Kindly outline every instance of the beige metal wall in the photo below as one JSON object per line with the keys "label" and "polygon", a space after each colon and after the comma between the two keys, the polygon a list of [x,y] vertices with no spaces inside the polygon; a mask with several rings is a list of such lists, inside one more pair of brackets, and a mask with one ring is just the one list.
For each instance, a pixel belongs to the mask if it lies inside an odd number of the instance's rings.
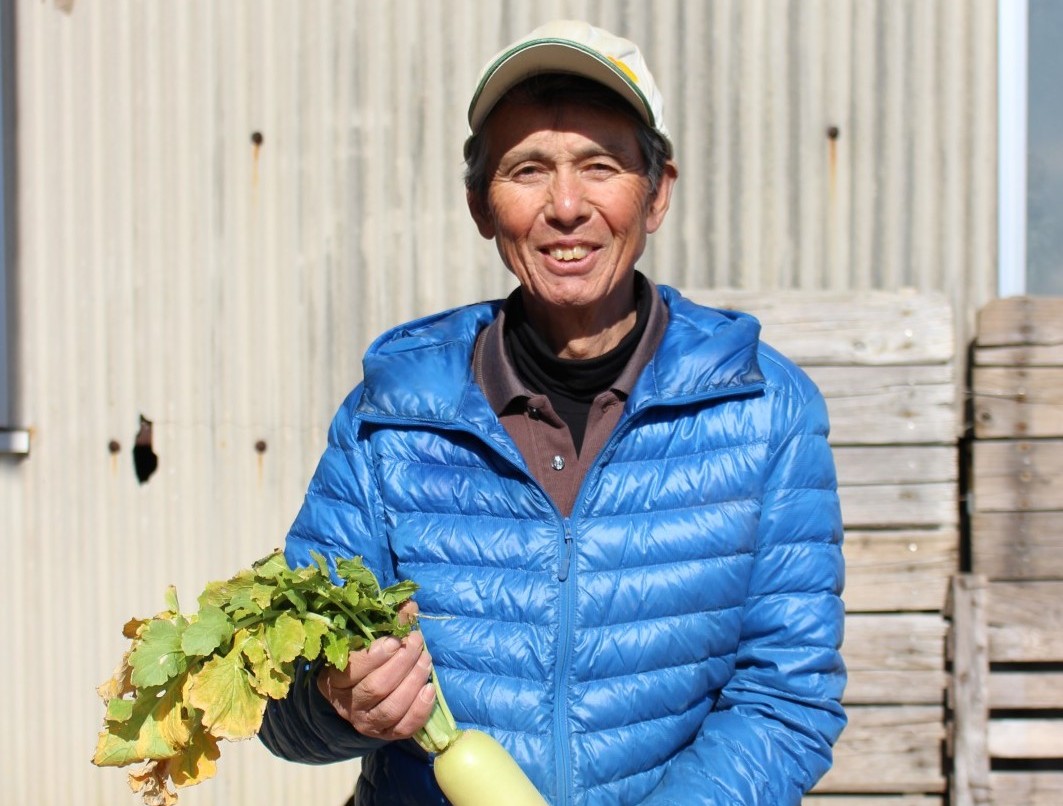
{"label": "beige metal wall", "polygon": [[[0,458],[4,641],[0,689],[9,693],[0,740],[0,803],[38,806],[127,803],[123,773],[88,765],[103,710],[92,689],[110,673],[125,644],[118,631],[127,617],[161,610],[164,586],[176,583],[188,606],[207,580],[227,575],[280,543],[322,446],[326,423],[359,372],[359,353],[381,328],[418,314],[510,290],[510,280],[468,219],[460,189],[462,114],[481,62],[509,40],[553,16],[582,16],[640,40],[665,92],[682,173],[677,197],[664,231],[655,236],[642,265],[657,280],[686,287],[940,288],[954,297],[962,328],[995,286],[995,0],[519,0],[259,0],[6,0],[15,4],[18,134],[15,290],[15,424],[33,429],[29,458]],[[354,767],[305,769],[272,760],[256,742],[223,749],[219,779],[182,795],[186,804],[343,803]],[[134,476],[131,450],[141,414],[153,421],[158,471],[143,485]]]}

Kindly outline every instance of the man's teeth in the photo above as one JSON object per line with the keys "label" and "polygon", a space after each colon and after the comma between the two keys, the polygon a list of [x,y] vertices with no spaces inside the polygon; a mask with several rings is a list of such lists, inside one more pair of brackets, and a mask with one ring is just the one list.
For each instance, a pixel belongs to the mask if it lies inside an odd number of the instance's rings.
{"label": "man's teeth", "polygon": [[580,260],[587,256],[588,252],[587,248],[580,246],[576,246],[571,248],[555,248],[550,250],[550,255],[554,260],[565,261]]}

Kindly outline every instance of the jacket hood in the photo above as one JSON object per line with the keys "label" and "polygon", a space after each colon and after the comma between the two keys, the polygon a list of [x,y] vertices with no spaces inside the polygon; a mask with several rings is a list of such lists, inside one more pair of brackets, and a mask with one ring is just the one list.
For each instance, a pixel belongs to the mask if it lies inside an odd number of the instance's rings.
{"label": "jacket hood", "polygon": [[[472,359],[477,334],[496,317],[503,303],[499,300],[457,308],[407,323],[384,333],[369,348],[363,361],[363,391],[358,407],[359,414],[373,418],[412,420],[423,423],[449,424],[461,420],[484,423],[483,417],[494,419],[486,400],[475,383]],[[700,396],[755,387],[764,381],[757,359],[760,325],[754,317],[740,312],[705,308],[684,298],[675,288],[656,286],[669,311],[669,321],[662,342],[634,388],[630,403],[633,411],[661,401],[685,402]]]}

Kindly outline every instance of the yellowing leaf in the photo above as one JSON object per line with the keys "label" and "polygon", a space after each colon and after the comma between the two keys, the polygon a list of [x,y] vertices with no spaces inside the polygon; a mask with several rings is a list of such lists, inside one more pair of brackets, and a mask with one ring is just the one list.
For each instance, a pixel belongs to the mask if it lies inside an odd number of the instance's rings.
{"label": "yellowing leaf", "polygon": [[228,655],[213,657],[204,663],[200,671],[191,678],[187,690],[187,696],[190,703],[203,712],[202,722],[216,737],[233,740],[245,739],[255,735],[260,727],[267,699],[255,693],[250,681],[250,674],[244,666],[241,653],[234,648]]}
{"label": "yellowing leaf", "polygon": [[146,624],[149,621],[145,619],[138,619],[134,618],[127,621],[122,630],[123,636],[131,640],[137,637],[142,626]]}
{"label": "yellowing leaf", "polygon": [[135,687],[130,678],[132,670],[128,663],[128,651],[123,656],[112,677],[97,687],[97,693],[106,702],[122,697],[135,691]]}
{"label": "yellowing leaf", "polygon": [[143,803],[147,806],[172,806],[177,803],[177,795],[167,786],[167,766],[165,762],[149,762],[139,769],[129,774],[129,780],[130,788],[141,795]]}
{"label": "yellowing leaf", "polygon": [[307,660],[313,660],[317,658],[321,651],[323,637],[326,635],[329,629],[329,625],[326,621],[315,618],[307,618],[303,623],[304,631],[306,636],[302,654]]}
{"label": "yellowing leaf", "polygon": [[292,678],[281,670],[269,666],[265,666],[253,675],[251,681],[256,691],[266,698],[281,699],[287,694],[292,682]]}
{"label": "yellowing leaf", "polygon": [[167,766],[169,774],[176,786],[185,787],[200,783],[216,775],[217,760],[220,756],[219,741],[205,730],[197,730],[192,736],[188,745],[183,748],[182,752],[170,759]]}
{"label": "yellowing leaf", "polygon": [[282,552],[277,551],[255,562],[252,567],[255,575],[260,578],[275,579],[281,576],[290,570]]}
{"label": "yellowing leaf", "polygon": [[180,607],[175,585],[171,585],[166,589],[164,597],[168,610],[173,613],[176,614],[180,612]]}
{"label": "yellowing leaf", "polygon": [[[124,766],[137,761],[165,759],[177,751],[166,737],[171,728],[163,726],[172,716],[174,698],[159,688],[144,690],[132,703],[132,707],[121,706],[122,711],[129,710],[122,721],[109,721],[105,730],[100,734],[93,762],[99,766]],[[109,705],[109,709],[120,707]]]}
{"label": "yellowing leaf", "polygon": [[173,748],[179,748],[190,741],[193,726],[190,721],[186,718],[182,704],[183,695],[180,686],[173,685],[158,699],[158,704],[154,712],[158,727],[159,735]]}
{"label": "yellowing leaf", "polygon": [[303,623],[286,613],[282,614],[266,626],[265,635],[266,648],[274,664],[278,665],[291,662],[302,654],[306,638],[306,634]]}
{"label": "yellowing leaf", "polygon": [[251,571],[242,571],[228,580],[208,583],[198,600],[201,608],[210,605],[225,608],[243,592],[248,591],[254,582],[254,577]]}

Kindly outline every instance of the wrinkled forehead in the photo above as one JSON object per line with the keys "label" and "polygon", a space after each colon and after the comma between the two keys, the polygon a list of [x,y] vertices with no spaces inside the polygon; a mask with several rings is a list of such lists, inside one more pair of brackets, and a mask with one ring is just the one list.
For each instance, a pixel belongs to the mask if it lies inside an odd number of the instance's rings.
{"label": "wrinkled forehead", "polygon": [[531,154],[543,152],[567,152],[570,156],[600,154],[611,154],[626,162],[641,163],[636,121],[624,110],[609,106],[584,105],[574,99],[556,99],[529,101],[525,99],[504,99],[494,109],[482,129],[492,160],[497,161],[505,154],[518,148]]}

